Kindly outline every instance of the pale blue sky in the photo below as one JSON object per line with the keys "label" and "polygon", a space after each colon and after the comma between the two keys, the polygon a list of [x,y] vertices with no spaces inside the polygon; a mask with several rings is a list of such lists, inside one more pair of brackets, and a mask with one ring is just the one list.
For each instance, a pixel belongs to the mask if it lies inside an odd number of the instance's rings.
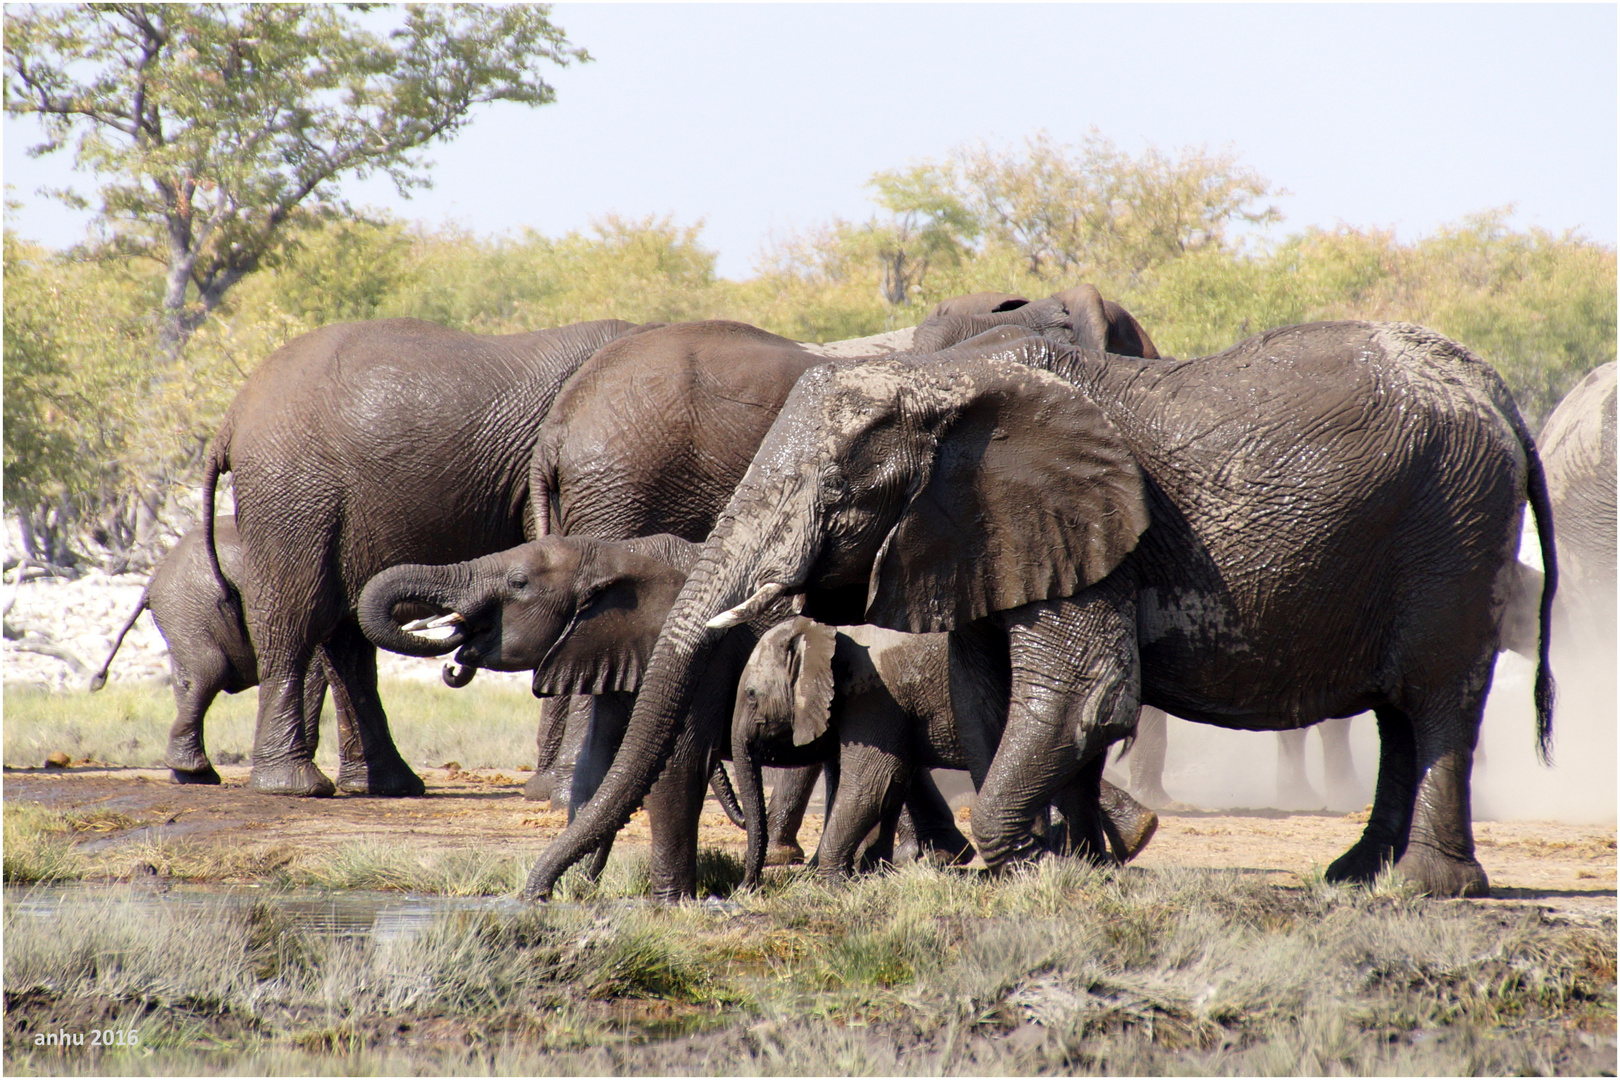
{"label": "pale blue sky", "polygon": [[[386,183],[349,184],[348,196],[433,225],[451,219],[483,235],[530,227],[553,236],[604,215],[671,215],[682,225],[704,221],[703,243],[719,251],[722,274],[746,278],[765,239],[840,217],[862,220],[874,212],[865,184],[870,175],[980,140],[1005,148],[1042,129],[1061,143],[1078,141],[1092,126],[1132,153],[1147,146],[1227,148],[1289,195],[1276,201],[1287,217],[1275,236],[1315,225],[1387,226],[1409,239],[1472,212],[1514,203],[1516,225],[1575,230],[1606,244],[1616,241],[1616,7],[1612,5],[1385,5],[563,4],[553,18],[597,60],[554,73],[558,103],[538,109],[487,106],[454,142],[433,150],[435,188],[402,202]],[[5,120],[5,179],[25,207],[11,222],[23,236],[61,247],[83,238],[85,218],[54,207],[33,190],[68,180],[66,155],[34,161],[21,152],[35,137],[26,121]]]}

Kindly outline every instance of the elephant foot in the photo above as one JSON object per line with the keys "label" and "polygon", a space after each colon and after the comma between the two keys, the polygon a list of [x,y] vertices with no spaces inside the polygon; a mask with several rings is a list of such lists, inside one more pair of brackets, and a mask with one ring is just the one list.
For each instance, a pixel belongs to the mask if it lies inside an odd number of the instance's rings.
{"label": "elephant foot", "polygon": [[805,860],[805,855],[801,846],[795,841],[773,842],[768,846],[764,862],[764,866],[786,866],[803,864]]}
{"label": "elephant foot", "polygon": [[310,761],[300,761],[281,765],[255,765],[250,772],[248,783],[249,789],[263,793],[301,797],[328,797],[335,794],[335,785]]}
{"label": "elephant foot", "polygon": [[369,767],[363,764],[350,765],[346,763],[340,766],[337,788],[347,793],[377,797],[417,797],[425,794],[425,782],[402,762],[392,765]]}
{"label": "elephant foot", "polygon": [[1129,818],[1105,815],[1103,822],[1104,831],[1114,858],[1121,864],[1127,863],[1136,857],[1148,844],[1155,833],[1159,823],[1158,814],[1143,805],[1134,816]]}
{"label": "elephant foot", "polygon": [[1487,875],[1477,860],[1472,858],[1459,859],[1446,856],[1434,849],[1413,844],[1395,865],[1395,871],[1426,895],[1441,898],[1464,897],[1487,897],[1490,893]]}
{"label": "elephant foot", "polygon": [[1328,802],[1308,784],[1279,786],[1277,809],[1295,811],[1321,810],[1326,808]]}
{"label": "elephant foot", "polygon": [[217,785],[221,784],[221,778],[211,764],[205,762],[203,768],[197,769],[183,769],[170,766],[170,781],[175,784],[182,785]]}
{"label": "elephant foot", "polygon": [[1325,880],[1331,883],[1349,883],[1370,884],[1385,867],[1395,860],[1392,845],[1362,839],[1332,863],[1325,872]]}
{"label": "elephant foot", "polygon": [[1144,806],[1154,810],[1163,809],[1174,809],[1182,805],[1172,798],[1160,784],[1154,783],[1138,787],[1132,786],[1129,793],[1136,801]]}
{"label": "elephant foot", "polygon": [[537,801],[551,800],[554,787],[554,778],[549,771],[536,770],[529,778],[523,787],[523,796],[526,800]]}

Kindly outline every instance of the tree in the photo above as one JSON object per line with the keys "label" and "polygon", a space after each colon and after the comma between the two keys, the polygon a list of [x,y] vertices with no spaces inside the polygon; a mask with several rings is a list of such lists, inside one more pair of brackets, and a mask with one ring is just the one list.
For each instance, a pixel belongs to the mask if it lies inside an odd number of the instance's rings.
{"label": "tree", "polygon": [[555,99],[554,89],[540,77],[541,64],[590,59],[549,22],[547,6],[408,5],[398,28],[379,36],[352,17],[373,5],[98,4],[7,8],[5,19],[5,106],[12,115],[38,114],[49,138],[30,153],[52,153],[76,137],[76,166],[102,176],[100,213],[122,250],[156,259],[166,270],[157,346],[171,358],[239,280],[282,257],[289,225],[302,216],[347,216],[350,210],[337,194],[339,178],[382,173],[402,192],[429,185],[418,149],[456,134],[477,104],[501,100],[540,106]]}

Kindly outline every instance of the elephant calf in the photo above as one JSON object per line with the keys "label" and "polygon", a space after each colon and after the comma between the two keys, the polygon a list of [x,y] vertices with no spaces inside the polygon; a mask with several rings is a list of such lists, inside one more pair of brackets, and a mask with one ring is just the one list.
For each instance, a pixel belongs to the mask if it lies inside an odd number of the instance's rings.
{"label": "elephant calf", "polygon": [[[240,620],[227,613],[203,545],[202,529],[190,530],[156,566],[137,606],[119,632],[102,667],[90,680],[92,692],[104,688],[110,667],[124,639],[142,612],[149,609],[168,647],[177,713],[164,757],[174,782],[184,784],[219,784],[220,778],[203,748],[203,718],[219,692],[234,693],[254,687],[259,681],[257,657]],[[243,561],[233,516],[216,520],[216,544],[223,572],[233,587],[241,587]],[[318,721],[328,682],[324,660],[314,666],[306,684],[305,737],[312,749],[316,745]],[[340,703],[339,714],[340,731],[349,728]]]}
{"label": "elephant calf", "polygon": [[[874,852],[879,858],[891,858],[896,825],[915,770],[933,768],[968,769],[981,784],[1005,725],[1011,674],[1006,654],[971,638],[947,633],[907,634],[869,625],[835,629],[801,616],[773,627],[759,640],[739,683],[732,726],[732,758],[749,838],[745,883],[757,884],[765,859],[765,809],[759,774],[764,764],[800,766],[826,762],[828,770],[827,820],[818,857],[818,870],[827,877],[843,877],[853,870],[858,846],[875,825],[880,829]],[[1129,861],[1147,844],[1157,826],[1157,816],[1106,782],[1102,783],[1103,831],[1117,860]],[[1059,801],[1060,808],[1081,813],[1082,803]]]}

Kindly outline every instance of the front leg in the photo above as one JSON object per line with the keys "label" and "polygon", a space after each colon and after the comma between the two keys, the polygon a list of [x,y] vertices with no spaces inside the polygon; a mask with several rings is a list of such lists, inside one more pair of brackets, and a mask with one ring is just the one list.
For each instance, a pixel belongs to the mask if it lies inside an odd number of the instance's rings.
{"label": "front leg", "polygon": [[972,823],[975,844],[991,870],[1040,855],[1044,847],[1032,831],[1037,818],[1062,787],[1080,778],[1084,767],[1135,728],[1140,702],[1140,665],[1136,641],[1134,587],[1118,573],[1073,598],[1029,604],[1001,616],[1009,638],[1012,681],[1007,727],[981,790]]}

